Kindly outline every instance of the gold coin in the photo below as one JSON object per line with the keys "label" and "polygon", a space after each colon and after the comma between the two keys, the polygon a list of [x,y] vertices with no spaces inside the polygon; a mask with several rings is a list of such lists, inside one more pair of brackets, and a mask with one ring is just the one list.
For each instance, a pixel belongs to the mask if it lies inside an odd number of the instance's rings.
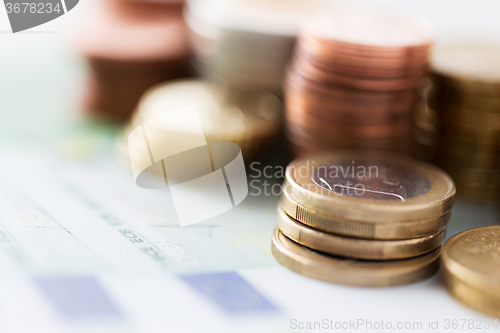
{"label": "gold coin", "polygon": [[500,167],[500,159],[497,154],[492,154],[473,152],[457,149],[448,149],[446,150],[441,147],[437,147],[436,156],[436,163],[439,165],[445,163],[453,165],[458,165],[463,167],[474,168],[496,168]]}
{"label": "gold coin", "polygon": [[463,184],[475,184],[496,185],[500,186],[500,169],[492,169],[470,168],[462,167],[455,165],[447,165],[442,168],[454,179],[456,183]]}
{"label": "gold coin", "polygon": [[[138,120],[147,121],[161,114],[190,105],[195,104],[200,118],[202,127],[206,137],[213,137],[213,140],[227,138],[230,143],[232,139],[243,140],[256,137],[271,136],[279,130],[280,114],[282,105],[278,98],[267,92],[259,90],[231,88],[204,79],[187,79],[165,83],[152,88],[143,96],[138,106]],[[167,130],[182,132],[183,129],[175,128],[171,128]]]}
{"label": "gold coin", "polygon": [[441,247],[427,254],[415,258],[387,261],[372,261],[348,259],[317,252],[296,243],[288,238],[276,228],[272,242],[272,254],[278,262],[289,269],[303,275],[325,281],[340,284],[371,287],[378,287],[391,286],[412,283],[426,279],[434,275],[439,269],[440,263],[439,258]]}
{"label": "gold coin", "polygon": [[472,81],[464,79],[460,79],[454,78],[447,76],[442,75],[434,71],[432,73],[433,81],[437,88],[443,90],[449,90],[454,92],[457,94],[467,94],[471,96],[476,97],[496,98],[500,93],[500,84],[496,83],[483,82],[479,81]]}
{"label": "gold coin", "polygon": [[496,185],[483,184],[463,183],[457,183],[457,192],[460,197],[473,201],[480,201],[494,203],[500,202],[500,186]]}
{"label": "gold coin", "polygon": [[498,145],[500,137],[500,132],[499,130],[475,126],[471,126],[464,124],[458,125],[449,123],[442,131],[444,135],[448,137],[453,140],[457,139],[458,140],[462,141],[480,143],[490,145]]}
{"label": "gold coin", "polygon": [[[448,289],[455,295],[460,298],[469,305],[484,311],[484,308],[479,304],[484,304],[484,299],[494,299],[497,307],[491,310],[499,314],[500,294],[500,226],[496,225],[468,230],[456,235],[448,240],[444,247],[442,260]],[[463,288],[465,284],[466,289],[471,289],[474,291],[468,294]],[[485,293],[488,297],[476,297]]]}
{"label": "gold coin", "polygon": [[447,124],[448,122],[459,126],[463,124],[467,126],[475,126],[483,128],[487,128],[495,130],[500,130],[500,113],[488,112],[484,111],[481,109],[470,109],[458,108],[450,106],[439,108],[436,109],[439,114],[442,123]]}
{"label": "gold coin", "polygon": [[[281,103],[278,98],[266,91],[232,88],[202,79],[187,79],[170,82],[153,87],[142,98],[128,125],[124,129],[117,141],[115,157],[120,164],[129,169],[130,168],[129,157],[128,135],[133,130],[151,119],[164,113],[195,104],[207,142],[232,142],[239,146],[245,159],[248,161],[252,159],[271,145],[279,130],[280,124]],[[180,146],[191,140],[198,140],[196,135],[185,129],[172,126],[163,129],[177,135]]]}
{"label": "gold coin", "polygon": [[500,66],[498,60],[500,57],[500,47],[492,45],[468,44],[457,45],[443,45],[435,48],[431,58],[431,66],[438,84],[449,87],[459,91],[465,91],[471,94],[490,96],[496,96],[500,95]]}
{"label": "gold coin", "polygon": [[374,260],[388,260],[409,258],[418,256],[429,252],[440,246],[444,239],[445,235],[445,228],[434,234],[418,238],[402,240],[370,240],[340,236],[319,231],[309,227],[293,219],[282,210],[278,208],[278,227],[283,234],[295,242],[312,249],[334,255],[357,259]]}
{"label": "gold coin", "polygon": [[435,97],[440,100],[440,107],[448,105],[453,109],[456,108],[460,109],[473,110],[480,110],[483,112],[491,112],[500,113],[500,95],[493,97],[476,96],[472,96],[462,93],[457,93],[453,91],[445,91],[440,95]]}
{"label": "gold coin", "polygon": [[440,136],[437,144],[441,149],[445,151],[454,149],[462,151],[466,151],[471,153],[488,154],[500,154],[500,146],[497,144],[490,144],[460,140],[456,138],[451,138],[444,136]]}
{"label": "gold coin", "polygon": [[387,222],[372,222],[354,221],[323,214],[305,207],[291,199],[289,191],[290,187],[285,184],[283,188],[283,192],[280,203],[280,207],[290,216],[296,220],[310,227],[330,233],[368,239],[382,239],[386,240],[403,239],[408,239],[416,237],[421,237],[434,234],[445,228],[451,216],[451,210],[435,218],[424,220],[408,221],[385,223]]}
{"label": "gold coin", "polygon": [[292,200],[323,215],[360,222],[397,223],[432,219],[440,216],[451,210],[455,193],[455,187],[450,177],[440,169],[408,157],[394,154],[355,151],[320,153],[295,160],[286,169],[287,192]]}
{"label": "gold coin", "polygon": [[443,269],[443,275],[444,275],[448,291],[452,294],[452,296],[462,303],[468,306],[493,316],[500,317],[500,297],[495,297],[490,294],[473,287],[452,275],[451,275],[447,269]]}

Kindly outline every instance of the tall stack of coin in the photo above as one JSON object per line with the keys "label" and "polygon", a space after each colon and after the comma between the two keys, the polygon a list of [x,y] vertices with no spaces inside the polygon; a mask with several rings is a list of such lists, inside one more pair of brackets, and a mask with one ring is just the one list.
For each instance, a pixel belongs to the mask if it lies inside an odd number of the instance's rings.
{"label": "tall stack of coin", "polygon": [[314,11],[325,1],[317,0],[252,0],[192,0],[187,2],[186,20],[189,27],[192,47],[196,57],[195,66],[201,74],[207,77],[226,81],[228,85],[263,88],[280,96],[284,70],[292,53],[298,29],[300,17]]}
{"label": "tall stack of coin", "polygon": [[111,120],[123,120],[129,117],[141,96],[149,87],[164,81],[189,75],[189,46],[187,38],[187,31],[182,14],[182,4],[178,1],[140,1],[106,0],[97,3],[93,11],[87,13],[75,36],[76,46],[88,64],[88,74],[83,105],[83,110]]}
{"label": "tall stack of coin", "polygon": [[[128,168],[130,164],[129,155],[128,136],[132,130],[147,121],[164,113],[195,104],[200,118],[205,137],[208,142],[229,142],[236,143],[241,149],[244,158],[247,162],[260,152],[267,149],[272,143],[279,130],[282,104],[278,98],[268,92],[243,89],[232,88],[202,79],[188,79],[163,84],[153,88],[146,93],[141,100],[130,122],[119,137],[117,143],[116,158],[120,164]],[[187,136],[181,128],[165,128],[164,130],[173,133],[182,133],[184,140]]]}
{"label": "tall stack of coin", "polygon": [[450,293],[459,301],[471,307],[496,317],[500,317],[500,226],[493,226],[478,228],[463,232],[449,239],[445,245],[442,258],[444,275],[447,287]]}
{"label": "tall stack of coin", "polygon": [[288,136],[296,155],[314,151],[336,148],[377,149],[404,152],[408,152],[411,128],[410,113],[416,102],[416,91],[427,71],[429,50],[434,39],[434,29],[428,21],[419,17],[373,12],[341,7],[330,13],[325,13],[306,24],[299,36],[292,64],[287,73],[285,84],[285,105]]}
{"label": "tall stack of coin", "polygon": [[[434,90],[425,115],[420,113],[421,124],[415,127],[424,135],[416,138],[420,144],[420,151],[427,151],[432,160],[450,174],[455,181],[459,195],[470,199],[486,201],[500,201],[500,46],[472,45],[450,45],[437,48],[432,58],[432,63]],[[427,125],[427,132],[421,129]]]}
{"label": "tall stack of coin", "polygon": [[335,283],[364,286],[387,286],[415,282],[432,276],[439,268],[439,257],[454,199],[455,187],[451,179],[438,168],[402,155],[356,151],[332,153],[321,153],[297,159],[288,166],[281,200],[278,209],[278,227],[273,238],[272,251],[277,261],[286,267],[303,275]]}

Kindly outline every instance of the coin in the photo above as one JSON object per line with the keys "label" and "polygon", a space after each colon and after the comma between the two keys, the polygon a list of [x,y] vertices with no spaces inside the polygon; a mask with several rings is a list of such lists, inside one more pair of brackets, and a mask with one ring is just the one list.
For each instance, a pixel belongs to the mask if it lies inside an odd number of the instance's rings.
{"label": "coin", "polygon": [[450,165],[458,165],[463,167],[474,168],[500,168],[500,160],[497,154],[493,154],[474,152],[463,150],[457,149],[457,148],[445,150],[438,146],[435,162],[439,165],[443,163]]}
{"label": "coin", "polygon": [[[148,91],[143,97],[138,107],[138,113],[144,122],[166,112],[180,108],[190,104],[195,104],[200,117],[205,135],[215,141],[222,141],[241,140],[272,136],[276,134],[279,128],[281,105],[279,99],[272,94],[261,90],[232,88],[202,79],[192,79],[166,83]],[[171,131],[177,131],[173,127]]]}
{"label": "coin", "polygon": [[500,46],[481,44],[466,44],[458,45],[443,45],[435,49],[431,59],[431,65],[435,78],[436,84],[449,87],[454,90],[482,96],[498,96],[500,93],[500,67],[498,60],[500,57]]}
{"label": "coin", "polygon": [[480,110],[483,112],[493,112],[497,113],[500,112],[500,96],[489,97],[468,95],[466,92],[456,92],[452,90],[447,87],[442,87],[439,93],[440,97],[440,101],[435,101],[441,105],[439,106],[444,106],[449,105],[453,109]]}
{"label": "coin", "polygon": [[360,222],[376,222],[387,223],[423,220],[439,217],[452,208],[455,191],[455,187],[451,178],[438,168],[405,156],[387,153],[351,152],[342,152],[320,153],[295,160],[287,168],[285,178],[289,187],[290,198],[303,206],[322,214]]}
{"label": "coin", "polygon": [[496,317],[500,317],[500,298],[493,296],[488,293],[481,291],[476,288],[472,287],[467,283],[453,276],[448,275],[447,270],[442,270],[446,280],[447,288],[452,296],[462,303],[470,307]]}
{"label": "coin", "polygon": [[434,40],[436,36],[436,31],[430,22],[421,17],[409,15],[392,15],[386,12],[379,12],[344,6],[337,6],[331,11],[324,11],[308,24],[305,28],[306,32],[318,37],[318,41],[323,42],[335,49],[348,53],[356,53],[364,55],[368,53],[380,56],[396,57],[425,52],[428,47]]}
{"label": "coin", "polygon": [[465,231],[449,239],[444,246],[442,259],[443,265],[443,269],[448,289],[453,295],[466,304],[484,312],[496,315],[500,314],[500,226],[489,226]]}
{"label": "coin", "polygon": [[141,96],[147,89],[161,82],[191,75],[189,63],[189,47],[187,37],[187,30],[183,19],[181,5],[165,2],[101,1],[94,11],[88,13],[88,17],[84,17],[75,30],[73,37],[75,48],[86,60],[88,67],[87,80],[81,108],[87,112],[109,120],[124,121],[131,115]]}
{"label": "coin", "polygon": [[460,184],[482,184],[495,185],[500,186],[500,169],[469,168],[455,165],[446,165],[445,169],[448,174]]}
{"label": "coin", "polygon": [[411,137],[410,114],[418,99],[416,91],[421,88],[427,68],[427,57],[435,35],[433,27],[424,19],[412,16],[402,17],[380,12],[371,12],[352,7],[337,5],[332,11],[326,10],[306,22],[300,34],[284,84],[287,136],[291,142],[293,151],[299,154],[325,149],[356,148],[383,150],[409,153],[409,142],[405,145],[398,140],[401,136]]}
{"label": "coin", "polygon": [[369,137],[369,141],[366,137],[347,135],[329,135],[327,138],[324,133],[316,133],[315,137],[309,136],[313,129],[297,127],[290,123],[286,126],[288,140],[295,147],[303,148],[308,153],[336,149],[355,149],[380,150],[389,149],[398,152],[405,153],[409,148],[410,137],[407,135],[398,135],[386,137]]}
{"label": "coin", "polygon": [[489,145],[497,145],[498,141],[500,137],[500,131],[495,129],[478,127],[479,126],[472,126],[465,124],[458,125],[454,123],[452,126],[448,126],[440,128],[440,135],[448,136],[454,140],[458,140],[462,141],[479,143]]}
{"label": "coin", "polygon": [[294,242],[285,236],[276,228],[272,242],[272,254],[278,262],[291,270],[303,275],[329,282],[348,285],[372,287],[384,287],[412,283],[426,279],[434,275],[439,269],[440,264],[439,259],[441,247],[427,254],[414,258],[389,261],[375,261],[355,260],[329,255],[311,250]]}
{"label": "coin", "polygon": [[474,201],[480,201],[492,203],[496,203],[500,201],[500,186],[496,184],[490,184],[472,183],[466,182],[468,183],[457,183],[457,193],[462,197],[469,200]]}
{"label": "coin", "polygon": [[437,115],[436,129],[426,133],[420,123],[414,123],[414,137],[416,144],[415,154],[440,166],[451,174],[457,185],[457,193],[466,199],[493,202],[500,199],[497,177],[500,169],[500,67],[497,60],[500,54],[500,46],[472,44],[442,45],[436,48],[431,60],[433,88],[428,103]]}
{"label": "coin", "polygon": [[285,183],[283,187],[283,192],[280,203],[281,209],[294,219],[312,228],[330,233],[367,239],[381,239],[385,240],[406,239],[421,237],[437,233],[445,228],[451,217],[451,211],[448,211],[441,215],[434,218],[423,220],[395,222],[389,223],[375,223],[360,221],[355,221],[324,214],[306,207],[294,201],[290,197],[289,191],[290,187]]}
{"label": "coin", "polygon": [[495,143],[486,143],[478,142],[463,140],[459,138],[455,137],[451,137],[444,135],[440,135],[435,138],[440,140],[435,144],[441,147],[440,149],[444,151],[451,150],[455,150],[468,152],[472,154],[478,153],[479,154],[484,154],[495,155],[500,152],[500,146]]}
{"label": "coin", "polygon": [[415,87],[420,80],[420,76],[411,76],[399,78],[382,79],[378,77],[370,77],[365,74],[368,77],[351,76],[322,68],[318,68],[312,65],[307,61],[301,61],[296,57],[292,63],[292,64],[299,74],[307,78],[324,83],[326,85],[338,85],[350,88],[362,90],[381,91],[406,90]]}
{"label": "coin", "polygon": [[401,240],[371,240],[346,237],[319,231],[309,227],[288,216],[279,206],[278,211],[278,227],[283,234],[295,242],[312,249],[334,255],[357,259],[374,260],[388,260],[409,258],[418,256],[429,252],[440,246],[445,236],[445,228],[432,235],[416,238]]}
{"label": "coin", "polygon": [[246,0],[230,1],[202,0],[190,0],[186,9],[185,15],[190,31],[190,39],[196,61],[196,67],[201,74],[207,77],[223,81],[232,86],[266,89],[281,96],[281,85],[285,70],[293,51],[299,27],[299,22],[301,18],[327,5],[327,2],[320,0],[309,1],[303,0],[250,1]]}
{"label": "coin", "polygon": [[[278,98],[267,92],[259,90],[232,88],[203,79],[188,79],[184,80],[173,81],[156,86],[144,94],[128,126],[127,125],[117,140],[115,155],[118,162],[128,168],[130,164],[123,162],[129,160],[128,153],[129,149],[128,136],[133,129],[140,126],[145,122],[164,113],[178,109],[192,104],[196,105],[205,137],[208,142],[232,142],[239,146],[245,159],[249,161],[256,157],[260,153],[269,148],[279,130],[281,114],[281,103]],[[177,133],[184,143],[189,140],[196,140],[196,136],[192,136],[181,128],[173,127],[163,128],[173,133]]]}
{"label": "coin", "polygon": [[476,126],[488,129],[489,128],[497,130],[500,130],[500,113],[490,112],[484,112],[483,110],[479,109],[470,110],[462,108],[453,108],[450,106],[443,106],[439,109],[440,116],[443,122],[449,122],[453,124],[464,125]]}

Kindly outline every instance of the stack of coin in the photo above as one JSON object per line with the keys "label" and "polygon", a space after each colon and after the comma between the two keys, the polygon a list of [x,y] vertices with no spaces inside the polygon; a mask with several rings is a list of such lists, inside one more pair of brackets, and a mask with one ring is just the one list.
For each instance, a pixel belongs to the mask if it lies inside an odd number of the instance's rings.
{"label": "stack of coin", "polygon": [[[200,118],[205,137],[208,142],[231,142],[237,144],[241,149],[244,158],[247,162],[271,145],[279,130],[282,105],[279,99],[268,92],[243,89],[232,88],[202,79],[187,79],[158,85],[147,92],[141,100],[130,122],[119,137],[117,143],[116,158],[119,163],[127,168],[130,168],[128,137],[131,131],[145,122],[164,113],[195,104]],[[182,133],[185,141],[187,135],[182,128],[165,128],[164,130],[174,133]]]}
{"label": "stack of coin", "polygon": [[252,0],[193,0],[188,2],[187,10],[185,15],[187,23],[190,29],[191,44],[196,57],[194,61],[196,67],[200,73],[207,77],[226,81],[228,85],[263,88],[280,95],[285,66],[288,62],[292,53],[298,29],[300,17],[315,11],[325,1],[315,0]]}
{"label": "stack of coin", "polygon": [[288,137],[297,156],[312,151],[337,148],[374,149],[408,152],[411,135],[411,111],[416,102],[416,89],[420,87],[423,77],[427,73],[429,51],[434,38],[434,29],[428,21],[419,17],[373,12],[340,7],[331,13],[326,13],[305,24],[299,36],[292,63],[287,73],[285,84],[285,106]]}
{"label": "stack of coin", "polygon": [[443,265],[443,270],[447,287],[450,293],[458,300],[466,305],[493,316],[500,317],[500,226],[493,226],[478,228],[463,232],[449,239],[444,247],[442,259]]}
{"label": "stack of coin", "polygon": [[[420,146],[420,152],[425,152],[438,165],[448,172],[455,181],[459,195],[470,199],[495,202],[500,199],[500,46],[472,45],[453,45],[436,48],[432,58],[432,76],[434,87],[425,114],[419,113],[420,122],[416,129],[422,133],[416,140]],[[421,130],[424,126],[428,130]]]}
{"label": "stack of coin", "polygon": [[141,96],[151,86],[167,80],[188,76],[189,72],[189,46],[186,27],[182,14],[182,7],[179,2],[161,1],[140,1],[106,0],[97,3],[93,11],[87,13],[76,32],[75,41],[79,52],[87,62],[89,71],[86,86],[86,91],[82,106],[85,111],[108,119],[121,121],[129,117]]}
{"label": "stack of coin", "polygon": [[335,283],[364,286],[387,286],[415,282],[432,276],[439,268],[439,257],[454,199],[455,188],[451,178],[438,168],[402,155],[356,151],[332,153],[320,153],[295,160],[288,166],[281,200],[278,209],[278,226],[273,239],[272,250],[276,260],[286,267],[303,275]]}

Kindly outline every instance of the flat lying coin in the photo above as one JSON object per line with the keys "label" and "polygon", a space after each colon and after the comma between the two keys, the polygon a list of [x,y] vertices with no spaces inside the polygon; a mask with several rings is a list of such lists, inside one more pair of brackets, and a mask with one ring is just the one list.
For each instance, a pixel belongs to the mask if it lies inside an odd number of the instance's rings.
{"label": "flat lying coin", "polygon": [[455,192],[455,185],[449,176],[438,168],[401,155],[355,151],[320,153],[297,159],[288,166],[286,171],[287,191],[292,200],[323,215],[360,222],[397,223],[437,218],[450,210],[453,204]]}
{"label": "flat lying coin", "polygon": [[372,260],[388,260],[409,258],[414,257],[430,252],[440,246],[444,239],[445,235],[445,228],[432,235],[417,238],[401,240],[371,240],[346,237],[322,232],[309,227],[293,219],[279,208],[278,211],[278,227],[282,233],[295,242],[315,250],[331,254],[350,258]]}
{"label": "flat lying coin", "polygon": [[447,287],[450,293],[459,301],[465,305],[496,317],[500,317],[500,298],[484,292],[472,287],[458,278],[449,276],[447,272],[444,271]]}
{"label": "flat lying coin", "polygon": [[[208,141],[232,142],[241,146],[245,157],[261,150],[272,141],[279,129],[280,121],[281,103],[277,97],[263,90],[243,89],[232,88],[202,79],[190,79],[171,82],[156,86],[147,92],[140,101],[137,114],[133,117],[138,127],[143,122],[169,111],[174,110],[195,103],[203,131]],[[185,129],[172,126],[165,130],[184,136],[184,141],[189,140],[190,134]]]}
{"label": "flat lying coin", "polygon": [[[448,289],[453,295],[463,302],[470,306],[491,314],[500,315],[500,226],[495,226],[483,227],[465,231],[449,239],[444,247],[442,261]],[[472,291],[468,294],[466,290]]]}
{"label": "flat lying coin", "polygon": [[439,269],[440,263],[439,258],[441,247],[427,254],[415,258],[390,261],[369,261],[348,259],[329,255],[313,251],[292,241],[276,228],[272,242],[272,253],[276,260],[284,266],[300,274],[321,280],[334,283],[357,286],[378,287],[391,286],[412,283],[426,279],[434,275]]}

